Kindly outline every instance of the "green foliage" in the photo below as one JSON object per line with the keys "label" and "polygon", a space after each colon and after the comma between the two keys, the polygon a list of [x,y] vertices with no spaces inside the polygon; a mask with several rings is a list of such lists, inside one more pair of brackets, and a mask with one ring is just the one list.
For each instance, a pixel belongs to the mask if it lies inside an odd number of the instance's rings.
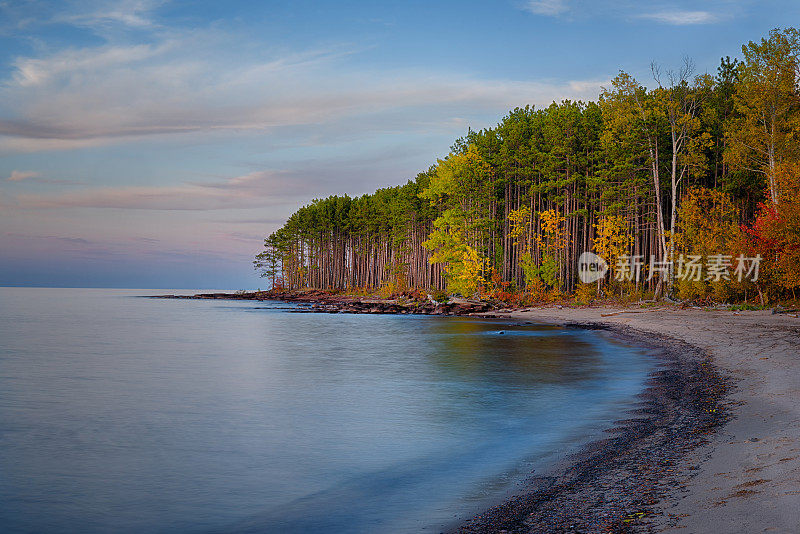
{"label": "green foliage", "polygon": [[[315,200],[293,213],[282,227],[269,236],[254,263],[259,272],[278,287],[382,290],[386,295],[422,287],[470,296],[481,294],[501,295],[504,302],[547,301],[576,288],[578,255],[593,248],[613,266],[622,254],[654,255],[659,261],[680,254],[726,253],[733,243],[770,253],[759,285],[677,283],[673,290],[686,299],[725,298],[782,297],[800,286],[793,267],[799,248],[795,234],[800,211],[793,188],[783,188],[779,180],[800,176],[800,101],[798,97],[800,35],[792,28],[772,31],[767,38],[745,45],[742,60],[723,58],[716,75],[692,76],[690,60],[676,71],[653,69],[655,83],[649,87],[622,71],[594,102],[561,101],[539,109],[528,106],[512,109],[495,127],[469,131],[454,143],[450,154],[405,184],[358,197],[336,196]],[[643,280],[639,283],[610,281],[591,290],[633,301],[663,293],[663,280]],[[588,301],[589,288],[583,288],[580,302]],[[744,238],[737,228],[741,224],[749,229]],[[773,206],[758,206],[767,197]],[[525,293],[517,301],[512,292]]]}
{"label": "green foliage", "polygon": [[435,289],[431,291],[431,298],[438,303],[446,303],[449,301],[449,297],[446,291],[439,289]]}
{"label": "green foliage", "polygon": [[281,249],[280,238],[275,234],[271,234],[265,241],[264,245],[265,249],[255,257],[253,263],[255,269],[259,272],[260,276],[271,280],[271,288],[274,289],[280,286],[281,274],[281,257],[283,253]]}
{"label": "green foliage", "polygon": [[433,252],[429,263],[444,263],[449,292],[470,296],[477,293],[485,282],[484,275],[487,265],[486,257],[477,250],[484,236],[486,213],[484,204],[487,179],[491,174],[491,168],[482,158],[474,145],[469,145],[460,153],[452,153],[445,160],[440,160],[430,178],[428,186],[420,192],[420,197],[429,201],[431,205],[439,205],[446,208],[434,222],[429,239],[423,242],[423,247]]}
{"label": "green foliage", "polygon": [[542,280],[541,274],[541,270],[531,253],[521,253],[519,259],[519,263],[523,270],[524,276],[525,286],[528,287],[532,285],[537,281]]}
{"label": "green foliage", "polygon": [[465,241],[465,220],[455,208],[446,211],[434,221],[434,227],[429,239],[423,243],[424,247],[434,252],[429,261],[433,263],[445,263],[445,271],[448,282],[448,290],[452,293],[460,294],[464,296],[471,296],[478,292],[484,281],[483,275],[486,265],[486,260],[471,246]]}
{"label": "green foliage", "polygon": [[731,117],[726,132],[728,147],[725,157],[732,166],[751,171],[762,173],[767,177],[769,197],[774,203],[780,199],[775,179],[775,168],[786,159],[795,159],[800,156],[797,141],[800,126],[797,96],[798,80],[800,73],[800,32],[793,27],[783,31],[775,29],[759,42],[750,42],[742,47],[744,59],[738,66],[733,98],[735,113]]}
{"label": "green foliage", "polygon": [[525,274],[526,285],[529,286],[540,280],[550,287],[556,287],[559,285],[558,272],[558,265],[555,259],[551,256],[544,256],[538,266],[529,256],[523,258],[523,266]]}

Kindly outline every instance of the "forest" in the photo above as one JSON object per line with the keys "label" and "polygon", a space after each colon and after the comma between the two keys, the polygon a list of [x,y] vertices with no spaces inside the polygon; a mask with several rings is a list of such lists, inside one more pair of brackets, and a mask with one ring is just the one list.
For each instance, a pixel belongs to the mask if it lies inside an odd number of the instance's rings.
{"label": "forest", "polygon": [[[496,299],[518,305],[572,298],[584,303],[597,299],[672,299],[688,302],[735,302],[759,305],[796,298],[800,272],[800,31],[789,28],[772,30],[767,37],[744,44],[739,58],[723,57],[715,74],[697,74],[689,57],[674,69],[652,64],[649,86],[621,70],[594,102],[564,101],[539,109],[529,106],[513,109],[493,128],[469,132],[453,143],[450,153],[406,183],[354,198],[344,195],[315,200],[292,214],[283,226],[265,239],[265,245],[254,261],[255,267],[277,290],[311,288],[397,295],[412,291]],[[591,251],[604,259],[609,272],[601,279],[584,284],[579,277],[582,253]]]}

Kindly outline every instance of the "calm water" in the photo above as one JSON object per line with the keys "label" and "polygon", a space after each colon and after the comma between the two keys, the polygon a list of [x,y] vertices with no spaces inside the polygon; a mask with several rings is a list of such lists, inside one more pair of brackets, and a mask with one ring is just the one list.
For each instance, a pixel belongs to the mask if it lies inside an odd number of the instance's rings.
{"label": "calm water", "polygon": [[0,530],[7,532],[437,532],[444,525],[502,499],[527,472],[540,471],[620,417],[642,387],[654,359],[639,350],[609,340],[600,333],[459,318],[288,313],[288,304],[144,299],[133,296],[166,291],[139,291],[0,288]]}

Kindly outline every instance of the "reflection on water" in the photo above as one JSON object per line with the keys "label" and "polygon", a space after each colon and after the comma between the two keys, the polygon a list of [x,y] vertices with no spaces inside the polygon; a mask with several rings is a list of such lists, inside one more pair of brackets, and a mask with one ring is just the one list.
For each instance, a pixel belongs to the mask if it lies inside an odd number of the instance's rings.
{"label": "reflection on water", "polygon": [[461,374],[462,378],[505,379],[526,383],[535,382],[559,382],[589,379],[600,370],[597,366],[600,362],[596,344],[574,332],[550,326],[522,326],[459,318],[435,324],[431,330],[439,339],[434,357],[439,364]]}
{"label": "reflection on water", "polygon": [[430,532],[501,499],[531,470],[540,470],[614,421],[641,388],[652,361],[642,351],[607,340],[600,333],[463,318],[305,314],[287,313],[285,304],[206,301],[171,301],[131,298],[139,291],[0,289],[0,528],[17,532]]}

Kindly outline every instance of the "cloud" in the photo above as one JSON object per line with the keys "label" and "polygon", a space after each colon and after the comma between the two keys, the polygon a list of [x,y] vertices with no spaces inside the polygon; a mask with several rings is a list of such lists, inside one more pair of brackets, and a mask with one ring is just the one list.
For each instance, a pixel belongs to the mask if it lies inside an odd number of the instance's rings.
{"label": "cloud", "polygon": [[287,172],[262,171],[236,177],[218,182],[181,184],[173,186],[133,186],[88,188],[78,191],[53,194],[23,194],[16,197],[16,205],[29,208],[56,208],[75,207],[162,210],[198,210],[239,209],[277,205],[289,198],[311,194],[314,187],[314,180],[301,181]]}
{"label": "cloud", "polygon": [[678,10],[674,11],[662,11],[651,13],[640,14],[637,18],[649,19],[660,23],[672,25],[688,25],[709,24],[717,22],[721,19],[719,16],[707,11],[685,11]]}
{"label": "cloud", "polygon": [[285,218],[269,217],[262,218],[235,219],[227,220],[223,220],[215,219],[210,222],[217,224],[254,224],[263,226],[268,225],[281,225],[285,222]]}
{"label": "cloud", "polygon": [[[337,160],[328,159],[317,161],[310,161],[295,169],[258,171],[234,177],[204,182],[188,182],[174,185],[146,186],[89,187],[78,190],[53,193],[23,193],[3,198],[0,206],[15,207],[24,209],[103,208],[134,210],[189,211],[238,210],[256,208],[271,208],[269,222],[278,222],[301,203],[306,203],[312,198],[345,193],[341,186],[345,182],[351,194],[361,194],[376,189],[376,167],[358,159],[333,163]],[[389,178],[388,183],[394,183],[400,179]]]}
{"label": "cloud", "polygon": [[126,65],[130,67],[157,54],[159,50],[150,45],[143,44],[125,47],[111,46],[94,49],[66,50],[45,58],[18,58],[14,63],[13,83],[22,88],[30,88],[44,85],[57,78],[83,73],[85,74],[100,72],[104,69],[118,65]]}
{"label": "cloud", "polygon": [[7,232],[3,235],[10,237],[28,239],[42,239],[51,240],[74,245],[88,245],[92,244],[89,240],[78,237],[70,237],[46,235],[41,235],[21,233],[11,232]]}
{"label": "cloud", "polygon": [[7,180],[8,181],[16,182],[32,178],[36,178],[40,176],[40,173],[33,171],[23,171],[13,170]]}
{"label": "cloud", "polygon": [[399,161],[405,161],[407,154],[402,150],[390,150],[364,156],[343,158],[337,155],[328,158],[312,159],[299,163],[291,170],[261,170],[233,177],[221,178],[211,181],[192,181],[174,185],[152,186],[87,187],[82,189],[55,193],[25,193],[5,197],[0,206],[47,209],[68,208],[110,208],[136,210],[188,211],[237,210],[256,208],[271,208],[267,222],[282,222],[283,216],[296,209],[298,204],[307,203],[313,198],[346,193],[357,195],[407,179],[411,171],[394,176],[386,173],[384,169],[394,169]]}
{"label": "cloud", "polygon": [[[305,160],[287,162],[287,169],[259,170],[231,177],[220,176],[173,183],[170,176],[164,176],[165,185],[153,186],[93,186],[56,192],[0,194],[0,208],[38,209],[57,210],[61,208],[103,208],[133,210],[152,210],[181,212],[194,211],[269,209],[238,216],[241,220],[230,220],[230,214],[224,215],[225,220],[217,222],[264,224],[279,224],[301,204],[307,203],[312,199],[334,194],[358,195],[371,192],[380,187],[395,185],[411,176],[424,166],[408,146],[392,146],[386,149],[373,149],[357,155],[335,152],[326,157],[311,157]],[[257,167],[260,163],[243,161],[242,165]]]}
{"label": "cloud", "polygon": [[26,183],[47,184],[53,184],[65,186],[66,185],[85,185],[85,182],[77,180],[55,179],[42,178],[41,173],[33,171],[23,171],[13,170],[6,180],[10,182],[18,182],[25,181]]}
{"label": "cloud", "polygon": [[[633,21],[645,19],[668,25],[690,25],[711,24],[743,15],[744,6],[752,0],[710,0],[694,3],[682,2],[686,7],[660,2],[634,2],[630,0],[531,0],[520,4],[520,8],[536,15],[556,17],[567,15],[571,18],[585,20],[599,18]],[[701,3],[703,9],[691,9]]]}
{"label": "cloud", "polygon": [[[136,236],[111,240],[104,238],[90,238],[44,234],[6,232],[0,235],[0,242],[8,249],[15,249],[20,256],[36,257],[40,255],[50,257],[55,254],[62,258],[82,258],[93,262],[104,261],[123,260],[148,263],[152,262],[197,261],[230,261],[233,254],[239,259],[249,259],[251,250],[263,241],[263,237],[251,236],[234,232],[218,234],[217,238],[242,243],[247,246],[224,250],[216,250],[200,245],[185,242],[163,244],[157,240]],[[0,252],[6,251],[1,246]]]}
{"label": "cloud", "polygon": [[[155,11],[164,4],[167,0],[61,0],[56,2],[36,0],[34,1],[18,2],[0,1],[0,35],[7,35],[25,39],[31,39],[31,32],[40,29],[48,31],[54,27],[68,25],[80,32],[89,32],[100,38],[117,37],[124,34],[142,34],[164,29],[154,19]],[[37,46],[43,46],[47,41],[36,36]]]}
{"label": "cloud", "polygon": [[524,6],[525,10],[537,15],[556,16],[567,11],[568,8],[566,4],[566,0],[529,0]]}
{"label": "cloud", "polygon": [[594,99],[603,90],[600,88],[609,86],[611,82],[610,78],[604,80],[578,80],[569,82],[568,86],[569,88],[569,93],[581,95],[590,95]]}
{"label": "cloud", "polygon": [[103,1],[85,2],[77,4],[79,8],[73,13],[60,14],[53,19],[54,21],[92,28],[96,28],[111,25],[119,25],[136,29],[149,28],[154,25],[151,16],[152,11],[164,3],[160,1],[144,0],[115,0],[109,2]]}
{"label": "cloud", "polygon": [[221,237],[227,240],[236,241],[241,243],[257,245],[261,244],[264,240],[265,236],[261,234],[250,234],[242,232],[225,232],[227,233],[222,233]]}
{"label": "cloud", "polygon": [[359,51],[339,46],[301,52],[264,52],[232,58],[229,37],[200,31],[182,36],[179,32],[159,42],[124,46],[114,45],[65,50],[50,55],[16,58],[12,74],[0,87],[0,152],[11,153],[80,148],[105,145],[148,137],[169,135],[266,132],[281,128],[305,128],[309,134],[323,125],[340,124],[344,121],[383,123],[386,127],[405,131],[416,122],[445,123],[465,113],[496,115],[523,103],[546,104],[555,99],[596,97],[599,83],[592,94],[576,94],[575,87],[590,87],[591,81],[534,82],[475,78],[456,73],[432,73],[413,69],[369,71],[350,68],[342,59]]}

